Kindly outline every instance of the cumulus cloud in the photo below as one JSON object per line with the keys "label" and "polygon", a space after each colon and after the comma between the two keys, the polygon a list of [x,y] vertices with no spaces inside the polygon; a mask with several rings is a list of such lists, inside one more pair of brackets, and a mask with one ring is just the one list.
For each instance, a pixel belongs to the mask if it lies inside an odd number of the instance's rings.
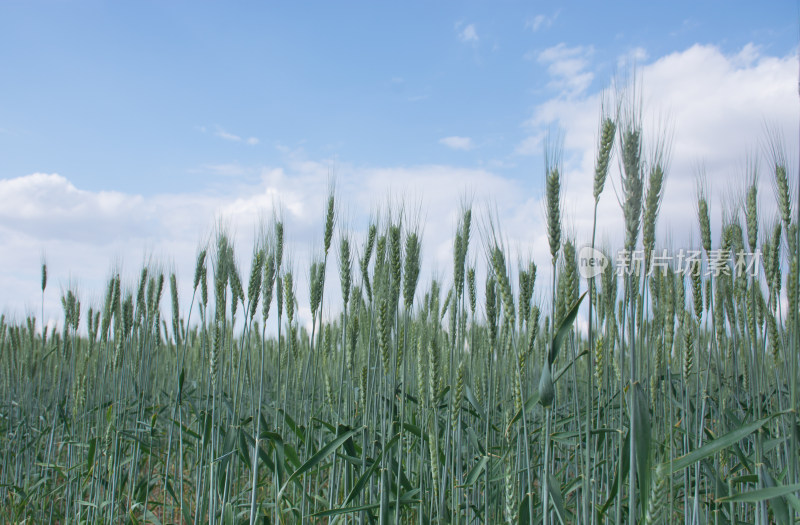
{"label": "cumulus cloud", "polygon": [[[260,210],[267,215],[275,203],[285,199],[263,183],[247,187],[233,187],[230,195],[206,192],[145,196],[120,192],[90,191],[77,187],[61,174],[36,174],[0,180],[0,242],[4,247],[4,257],[0,258],[0,286],[6,299],[2,307],[20,315],[23,309],[39,304],[35,292],[25,276],[37,271],[41,253],[46,253],[52,283],[48,295],[51,315],[58,315],[58,287],[78,285],[81,292],[93,294],[86,299],[93,301],[103,289],[103,281],[113,265],[135,273],[143,262],[154,261],[166,269],[174,268],[186,279],[193,273],[192,262],[197,247],[209,237],[221,217],[233,232],[252,234],[260,217],[250,207],[240,205],[238,194],[249,195],[249,201],[260,202]],[[292,216],[292,209],[287,207],[287,215]]]}
{"label": "cumulus cloud", "polygon": [[440,139],[438,142],[452,149],[457,150],[461,150],[466,151],[474,148],[473,140],[469,137],[453,136],[449,136]]}
{"label": "cumulus cloud", "polygon": [[[775,210],[770,183],[771,175],[764,154],[765,125],[780,132],[790,144],[796,143],[797,135],[795,118],[798,108],[796,90],[796,57],[767,57],[750,45],[733,54],[725,54],[715,46],[695,45],[683,51],[673,53],[637,67],[640,75],[637,88],[642,105],[645,152],[651,152],[658,138],[671,137],[671,159],[664,194],[664,203],[659,218],[659,240],[684,247],[697,237],[696,214],[693,207],[698,172],[704,171],[712,192],[712,222],[717,232],[721,221],[723,202],[732,206],[746,183],[743,174],[747,155],[761,156],[761,177],[762,217],[771,217]],[[544,130],[555,124],[564,130],[567,219],[579,239],[590,239],[592,216],[584,211],[593,208],[592,185],[599,119],[600,93],[587,93],[571,99],[556,97],[538,106],[525,124],[530,131],[529,141],[534,142]],[[622,230],[622,215],[618,201],[620,189],[618,167],[614,165],[597,213],[604,235],[610,244],[619,243]],[[525,140],[517,148],[525,148]],[[640,57],[647,55],[641,50]]]}
{"label": "cumulus cloud", "polygon": [[563,43],[559,43],[538,53],[536,58],[538,62],[547,66],[547,71],[551,78],[549,85],[552,88],[574,96],[585,92],[594,78],[594,74],[587,69],[591,57],[594,51],[592,46],[578,46],[570,47]]}
{"label": "cumulus cloud", "polygon": [[[227,193],[204,191],[146,196],[116,192],[88,191],[77,187],[65,177],[55,174],[34,174],[0,181],[0,242],[11,256],[0,258],[0,289],[4,290],[4,311],[19,316],[27,309],[38,310],[40,295],[35,283],[41,254],[45,251],[52,285],[46,297],[46,316],[55,321],[60,313],[57,288],[77,285],[87,306],[100,303],[105,280],[113,268],[123,271],[123,279],[133,285],[142,263],[154,262],[166,272],[177,271],[183,298],[191,297],[190,282],[197,248],[209,240],[220,223],[233,235],[242,273],[249,271],[250,256],[260,227],[277,213],[284,219],[287,236],[287,258],[296,274],[300,304],[307,300],[307,263],[320,248],[324,210],[330,182],[330,162],[308,159],[302,152],[288,152],[282,166],[262,167],[257,182],[232,186]],[[420,225],[426,240],[425,260],[429,268],[448,269],[454,228],[460,211],[460,196],[492,196],[499,202],[517,207],[524,194],[516,183],[486,170],[457,168],[441,165],[423,165],[404,167],[358,167],[341,162],[336,164],[336,189],[343,216],[342,221],[352,232],[357,246],[369,221],[379,216],[385,221],[404,209],[404,223]],[[335,279],[330,279],[331,294],[336,293]],[[437,224],[436,228],[424,228],[428,224]]]}
{"label": "cumulus cloud", "polygon": [[0,180],[0,228],[10,229],[45,239],[95,240],[101,243],[118,234],[123,227],[129,232],[144,233],[148,227],[148,213],[142,209],[143,203],[141,197],[117,192],[89,192],[78,189],[67,179],[57,174],[37,173],[13,179]]}

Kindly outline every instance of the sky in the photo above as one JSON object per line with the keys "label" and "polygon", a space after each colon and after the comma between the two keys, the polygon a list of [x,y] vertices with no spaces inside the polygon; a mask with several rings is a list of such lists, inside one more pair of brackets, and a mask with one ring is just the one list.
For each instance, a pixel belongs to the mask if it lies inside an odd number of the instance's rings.
{"label": "sky", "polygon": [[[566,231],[581,246],[591,234],[592,180],[602,101],[613,108],[635,82],[644,122],[646,153],[666,136],[669,150],[666,188],[658,225],[658,240],[675,248],[697,238],[693,202],[698,174],[703,172],[712,195],[712,222],[719,225],[723,208],[741,198],[749,162],[760,166],[759,195],[764,223],[775,215],[767,131],[782,137],[792,166],[797,167],[798,121],[798,2],[775,0],[767,6],[745,1],[603,2],[188,2],[4,1],[0,3],[0,313],[19,320],[41,310],[40,268],[45,259],[50,279],[44,299],[45,317],[51,322],[60,316],[60,294],[74,287],[85,305],[99,306],[110,272],[120,270],[131,287],[145,262],[179,274],[182,302],[187,303],[196,253],[221,223],[235,236],[242,275],[247,275],[255,236],[277,210],[285,221],[291,259],[303,295],[311,256],[320,252],[325,199],[334,184],[340,230],[360,248],[369,220],[404,208],[408,223],[420,225],[424,240],[423,264],[428,274],[448,283],[455,224],[464,201],[472,204],[479,229],[495,218],[513,261],[532,257],[541,268],[537,294],[545,297],[549,261],[542,202],[545,136],[563,137],[564,206]],[[621,231],[618,164],[615,159],[598,211],[600,239],[613,246]],[[484,260],[484,245],[476,239],[469,257]],[[300,315],[307,322],[308,310],[301,298]]]}

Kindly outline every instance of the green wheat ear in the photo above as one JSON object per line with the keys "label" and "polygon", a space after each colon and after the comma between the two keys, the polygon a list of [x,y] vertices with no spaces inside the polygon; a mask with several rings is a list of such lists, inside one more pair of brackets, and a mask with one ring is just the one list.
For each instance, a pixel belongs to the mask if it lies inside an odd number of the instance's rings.
{"label": "green wheat ear", "polygon": [[683,328],[684,336],[684,349],[683,372],[683,376],[684,382],[688,383],[691,377],[694,363],[694,356],[695,336],[693,328],[694,323],[689,312],[685,312]]}
{"label": "green wheat ear", "polygon": [[608,172],[612,150],[617,128],[615,121],[608,116],[603,121],[597,159],[595,166],[595,173],[593,191],[594,201],[598,201],[604,187]]}
{"label": "green wheat ear", "polygon": [[47,283],[47,266],[45,262],[43,260],[41,267],[41,290],[43,294],[45,290]]}
{"label": "green wheat ear", "polygon": [[662,166],[659,162],[651,169],[645,200],[644,210],[643,231],[642,235],[646,261],[645,266],[645,271],[650,271],[651,255],[655,245],[655,227],[658,213],[661,205],[663,194],[663,185],[665,174]]}
{"label": "green wheat ear", "polygon": [[390,323],[388,311],[388,302],[384,299],[380,302],[378,314],[378,343],[383,365],[384,374],[388,377],[390,369],[390,350],[389,346],[390,342]]}
{"label": "green wheat ear", "polygon": [[791,221],[792,213],[790,192],[788,178],[785,164],[776,162],[775,167],[775,189],[777,196],[778,207],[782,221],[787,229]]}
{"label": "green wheat ear", "polygon": [[333,193],[331,193],[328,198],[326,210],[326,216],[324,232],[324,250],[326,254],[329,252],[333,234],[335,218],[335,199]]}
{"label": "green wheat ear", "polygon": [[602,336],[597,338],[595,349],[595,368],[594,370],[597,390],[600,394],[602,391],[604,363],[605,356],[604,349],[604,340]]}
{"label": "green wheat ear", "polygon": [[457,427],[461,404],[463,399],[464,387],[465,364],[463,360],[459,364],[457,374],[455,394],[453,401],[451,413],[451,424],[453,428]]}
{"label": "green wheat ear", "polygon": [[668,519],[667,503],[667,499],[669,492],[669,478],[667,470],[661,463],[656,468],[651,486],[651,490],[645,520],[646,525],[663,523]]}
{"label": "green wheat ear", "polygon": [[561,226],[560,203],[561,194],[560,183],[560,175],[558,169],[554,168],[548,174],[546,178],[546,219],[548,230],[548,238],[552,260],[555,260],[559,251],[561,235]]}
{"label": "green wheat ear", "polygon": [[623,205],[626,233],[625,248],[629,253],[634,250],[640,226],[643,189],[643,179],[641,169],[641,162],[642,148],[640,131],[631,123],[621,138],[621,145],[624,170],[622,184],[624,198]]}
{"label": "green wheat ear", "polygon": [[474,318],[476,306],[477,296],[475,270],[474,268],[469,268],[467,271],[467,278],[468,288],[469,302],[470,310]]}
{"label": "green wheat ear", "polygon": [[697,186],[697,209],[701,238],[702,246],[708,257],[712,247],[711,240],[711,230],[708,203],[708,191],[702,174],[698,181]]}
{"label": "green wheat ear", "polygon": [[339,257],[340,267],[340,281],[343,303],[345,310],[347,307],[349,302],[351,287],[352,272],[351,267],[352,264],[349,239],[347,237],[343,236],[340,241]]}
{"label": "green wheat ear", "polygon": [[412,232],[406,235],[405,250],[405,270],[403,288],[403,294],[404,304],[409,308],[412,306],[420,272],[420,257],[421,243],[416,232]]}
{"label": "green wheat ear", "polygon": [[755,252],[758,240],[758,223],[757,200],[757,178],[755,170],[753,176],[751,183],[747,189],[746,198],[745,214],[746,220],[748,239],[748,244],[751,252]]}

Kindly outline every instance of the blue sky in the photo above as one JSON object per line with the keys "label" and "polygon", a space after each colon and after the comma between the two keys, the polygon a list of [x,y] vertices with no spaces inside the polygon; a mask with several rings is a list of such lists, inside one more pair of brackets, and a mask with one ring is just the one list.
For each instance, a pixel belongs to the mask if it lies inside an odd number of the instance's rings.
{"label": "blue sky", "polygon": [[[281,161],[279,146],[304,149],[311,157],[336,157],[370,165],[449,163],[470,166],[503,162],[517,167],[503,171],[509,176],[527,177],[532,169],[514,153],[528,131],[523,124],[537,104],[557,93],[544,62],[535,59],[542,51],[562,43],[569,48],[590,48],[588,72],[593,75],[589,89],[604,88],[615,73],[619,57],[640,48],[654,58],[698,44],[714,44],[726,53],[753,42],[765,53],[782,56],[793,52],[798,36],[797,7],[791,1],[772,2],[770,9],[752,2],[578,2],[563,3],[499,2],[340,3],[264,2],[241,3],[199,2],[25,2],[4,2],[0,10],[0,43],[7,52],[2,62],[3,81],[0,90],[4,178],[36,172],[57,172],[89,190],[117,189],[147,194],[214,182],[206,166],[270,164]],[[438,141],[447,136],[470,137],[472,149],[452,151]]]}
{"label": "blue sky", "polygon": [[[132,273],[147,253],[187,275],[197,246],[220,216],[231,223],[249,247],[257,219],[277,201],[285,208],[295,238],[299,271],[320,235],[319,205],[333,171],[343,207],[343,222],[357,235],[391,190],[423,203],[429,259],[444,273],[453,216],[463,195],[491,198],[501,214],[510,243],[539,257],[541,211],[538,199],[542,185],[541,139],[546,128],[564,130],[567,181],[577,192],[590,175],[602,91],[637,64],[645,113],[674,132],[672,154],[674,200],[687,193],[699,165],[705,165],[712,184],[741,170],[747,149],[757,153],[765,123],[785,132],[788,144],[797,144],[796,51],[800,26],[797,1],[777,0],[767,7],[751,2],[315,2],[71,2],[4,1],[0,5],[0,200],[0,240],[16,254],[0,256],[0,291],[6,310],[18,314],[37,304],[38,263],[44,251],[62,287],[76,281],[90,293],[121,259]],[[566,204],[576,237],[586,231],[581,196]],[[612,193],[606,210],[612,230],[618,209]],[[682,212],[665,204],[664,228]]]}

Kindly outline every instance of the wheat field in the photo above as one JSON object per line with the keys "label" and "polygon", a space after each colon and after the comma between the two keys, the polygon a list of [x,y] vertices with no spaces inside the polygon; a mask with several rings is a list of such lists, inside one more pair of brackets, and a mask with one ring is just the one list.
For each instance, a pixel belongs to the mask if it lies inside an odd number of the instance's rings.
{"label": "wheat field", "polygon": [[[77,289],[62,293],[63,320],[43,330],[36,318],[0,320],[0,520],[5,523],[614,523],[797,523],[800,518],[800,357],[798,293],[798,212],[796,183],[780,146],[770,150],[742,183],[741,205],[712,211],[704,184],[696,191],[696,257],[684,267],[658,265],[656,227],[669,162],[661,155],[645,158],[642,123],[621,113],[601,116],[593,188],[595,219],[592,239],[571,239],[563,226],[562,177],[558,155],[548,156],[543,186],[552,282],[540,282],[533,260],[513,261],[498,227],[478,229],[479,217],[465,204],[454,237],[452,264],[444,279],[423,281],[422,229],[399,212],[371,223],[362,239],[339,227],[337,195],[328,197],[319,256],[309,261],[288,260],[283,248],[291,234],[277,216],[251,250],[249,272],[243,272],[224,228],[197,255],[190,307],[182,310],[177,277],[156,266],[143,267],[136,286],[126,287],[117,273],[109,279],[104,303],[87,306]],[[582,280],[579,247],[586,244],[614,255],[596,243],[597,209],[610,175],[620,179],[625,251],[646,254],[622,269],[609,264],[594,278]],[[771,179],[775,207],[758,209],[758,176]],[[309,285],[310,328],[298,320],[298,286]],[[739,254],[761,254],[754,268],[743,267]],[[721,231],[712,231],[710,214],[723,212]],[[41,293],[53,295],[43,264]],[[342,293],[326,297],[326,283],[334,283]],[[588,330],[575,330],[579,315],[587,320]]]}

